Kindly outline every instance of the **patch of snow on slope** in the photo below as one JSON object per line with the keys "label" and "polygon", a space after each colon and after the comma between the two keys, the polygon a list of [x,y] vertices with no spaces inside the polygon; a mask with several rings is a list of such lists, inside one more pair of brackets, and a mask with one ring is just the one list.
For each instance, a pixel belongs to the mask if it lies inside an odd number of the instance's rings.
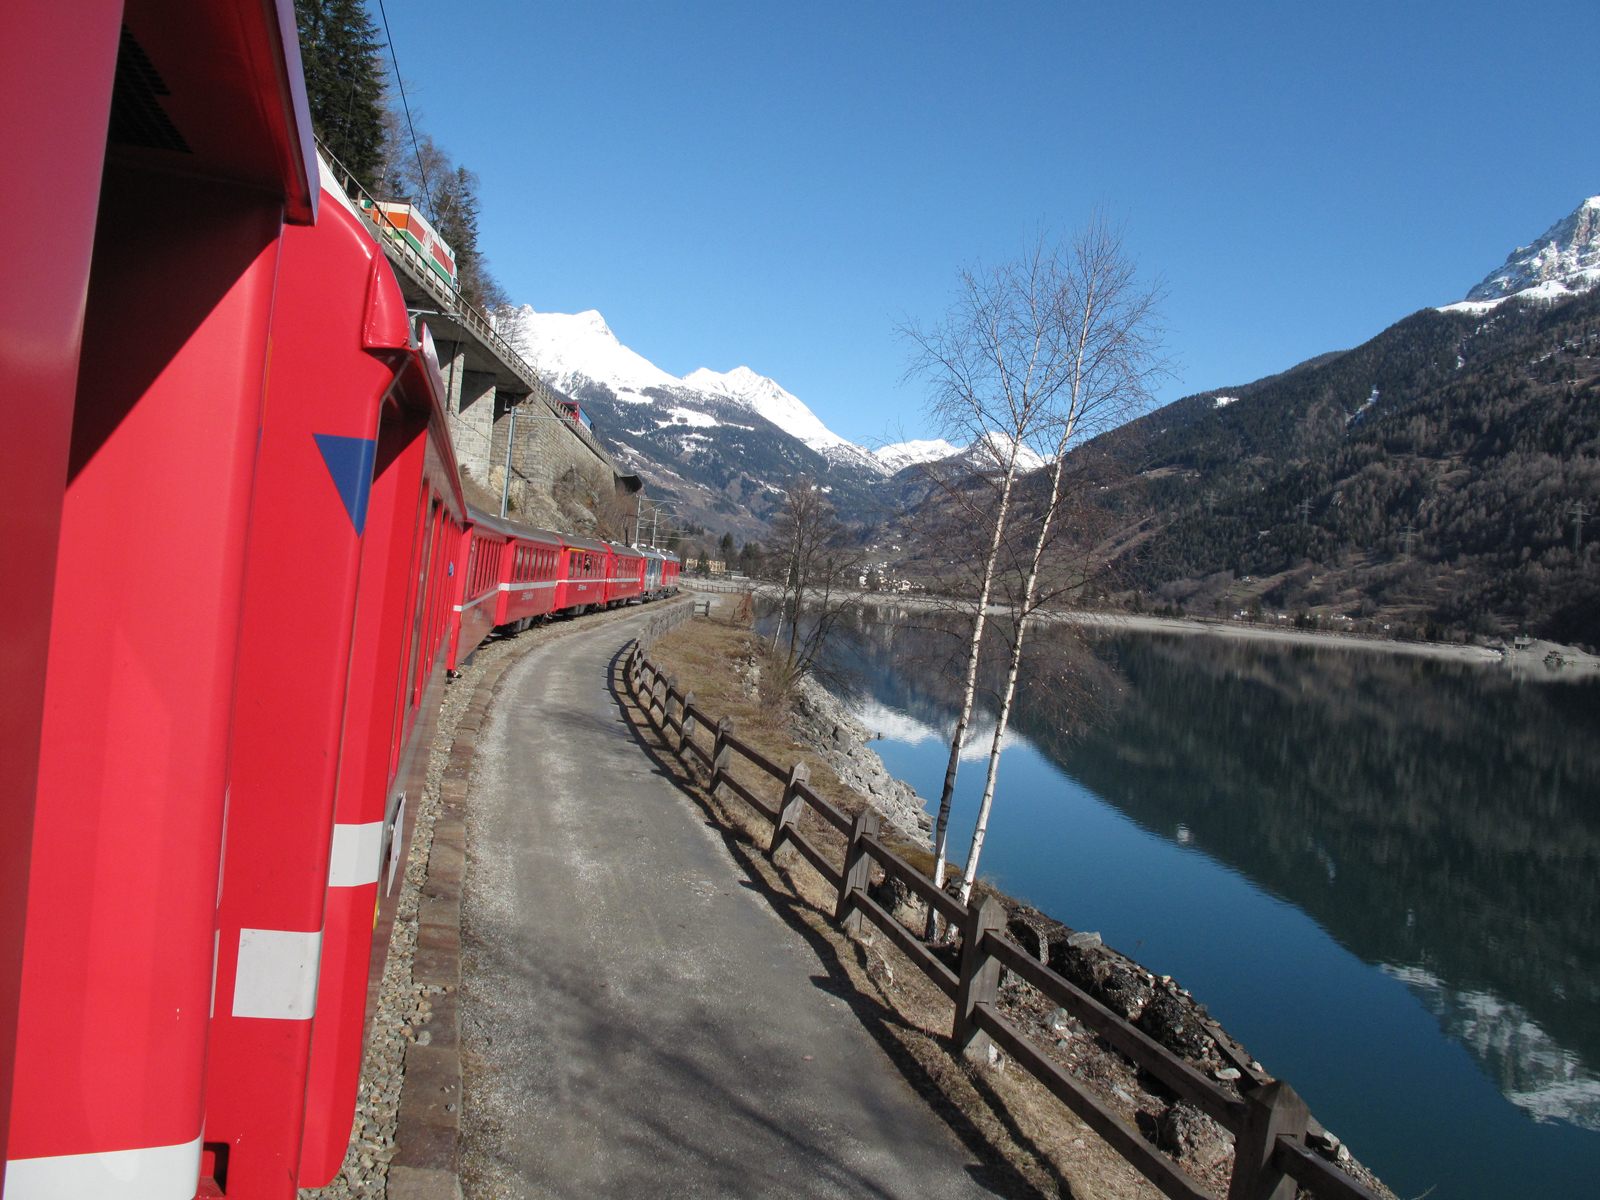
{"label": "patch of snow on slope", "polygon": [[677,424],[700,427],[707,427],[716,426],[720,424],[716,419],[707,414],[681,407],[674,407],[666,410],[667,419],[657,422],[658,426]]}
{"label": "patch of snow on slope", "polygon": [[914,464],[939,461],[961,453],[961,449],[942,439],[915,440],[884,446],[872,452],[874,457],[892,474]]}
{"label": "patch of snow on slope", "polygon": [[1600,195],[1584,200],[1575,211],[1551,227],[1531,245],[1513,249],[1507,260],[1467,294],[1464,301],[1440,307],[1439,311],[1483,314],[1511,297],[1547,303],[1590,290],[1600,283]]}
{"label": "patch of snow on slope", "polygon": [[1216,396],[1213,403],[1215,408],[1221,408],[1237,402],[1238,397],[1230,396]]}

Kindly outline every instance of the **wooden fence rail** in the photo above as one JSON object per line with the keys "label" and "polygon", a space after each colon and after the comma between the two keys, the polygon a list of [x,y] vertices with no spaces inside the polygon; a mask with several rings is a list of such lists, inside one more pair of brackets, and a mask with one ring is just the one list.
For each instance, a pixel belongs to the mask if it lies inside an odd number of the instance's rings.
{"label": "wooden fence rail", "polygon": [[[768,855],[794,851],[838,893],[834,919],[854,934],[867,919],[955,1003],[951,1038],[959,1051],[983,1051],[992,1041],[1090,1126],[1163,1193],[1174,1200],[1218,1200],[1011,1023],[996,1007],[1002,967],[1031,984],[1117,1051],[1235,1135],[1235,1164],[1226,1200],[1292,1200],[1298,1184],[1322,1200],[1378,1200],[1378,1196],[1305,1145],[1310,1113],[1291,1086],[1279,1080],[1256,1086],[1248,1074],[1240,1082],[1251,1090],[1237,1097],[1037,959],[1006,935],[1005,909],[993,895],[969,906],[946,892],[880,840],[880,815],[869,809],[853,819],[813,791],[803,761],[785,769],[736,737],[731,719],[710,716],[649,659],[649,640],[686,619],[692,609],[657,616],[626,658],[628,688],[653,727],[680,758],[692,755],[709,772],[711,793],[727,788],[773,825]],[[867,893],[873,866],[898,881],[962,932],[960,971],[954,971]],[[807,807],[848,839],[843,863],[836,864],[798,828]],[[774,805],[731,774],[734,754],[782,786],[781,799]]]}

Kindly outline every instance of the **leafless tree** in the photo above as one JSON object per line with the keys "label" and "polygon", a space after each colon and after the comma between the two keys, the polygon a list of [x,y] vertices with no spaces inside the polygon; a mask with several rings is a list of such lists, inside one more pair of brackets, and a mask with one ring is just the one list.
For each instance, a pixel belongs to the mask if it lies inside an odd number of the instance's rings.
{"label": "leafless tree", "polygon": [[849,544],[847,534],[824,490],[809,476],[799,476],[788,484],[781,512],[773,522],[774,544],[764,563],[778,587],[778,619],[771,643],[775,665],[782,671],[786,687],[806,675],[831,675],[831,667],[823,653],[854,595],[860,571],[861,551]]}
{"label": "leafless tree", "polygon": [[999,759],[1015,696],[1027,632],[1042,606],[1064,593],[1078,591],[1096,572],[1093,550],[1104,530],[1104,513],[1086,495],[1096,476],[1095,456],[1080,449],[1087,442],[1126,423],[1149,406],[1152,383],[1170,369],[1162,353],[1162,330],[1157,309],[1163,294],[1159,283],[1142,280],[1125,248],[1123,231],[1097,213],[1052,256],[1059,272],[1054,280],[1056,319],[1064,325],[1060,347],[1066,351],[1064,385],[1051,397],[1046,424],[1049,438],[1044,495],[1019,524],[1025,553],[1010,577],[1020,585],[1008,590],[1010,654],[989,756],[986,780],[961,886],[962,902],[970,899],[992,809]]}
{"label": "leafless tree", "polygon": [[[1124,251],[1121,231],[1096,214],[1078,235],[1057,241],[1042,231],[1028,241],[1018,258],[997,267],[976,266],[961,271],[955,303],[943,322],[930,330],[914,324],[901,329],[914,349],[909,373],[931,384],[930,408],[946,438],[969,446],[964,464],[931,471],[935,502],[957,536],[944,546],[974,586],[956,601],[965,618],[965,679],[935,826],[935,883],[943,887],[947,866],[949,814],[963,745],[970,729],[990,608],[1000,598],[1013,615],[1008,685],[1002,690],[1001,711],[1008,716],[1027,626],[1042,600],[1055,596],[1074,574],[1047,571],[1051,549],[1061,541],[1063,506],[1081,493],[1070,454],[1092,436],[1118,425],[1145,403],[1152,374],[1159,370],[1158,286],[1142,284]],[[1026,496],[1018,481],[1044,467],[1042,496]],[[1004,720],[991,753],[988,809]]]}
{"label": "leafless tree", "polygon": [[[968,468],[929,476],[957,515],[957,526],[971,538],[975,555],[970,559],[977,587],[965,606],[970,620],[962,696],[936,819],[934,883],[943,887],[947,856],[949,817],[961,752],[972,718],[985,625],[1018,478],[1046,422],[1049,403],[1061,383],[1060,323],[1052,309],[1052,282],[1058,271],[1054,253],[1043,237],[1036,237],[1017,260],[993,268],[980,264],[960,270],[955,302],[942,322],[928,329],[913,321],[900,329],[913,348],[907,376],[924,379],[930,387],[929,409],[944,437],[968,448]],[[930,909],[929,936],[935,932],[937,917]]]}

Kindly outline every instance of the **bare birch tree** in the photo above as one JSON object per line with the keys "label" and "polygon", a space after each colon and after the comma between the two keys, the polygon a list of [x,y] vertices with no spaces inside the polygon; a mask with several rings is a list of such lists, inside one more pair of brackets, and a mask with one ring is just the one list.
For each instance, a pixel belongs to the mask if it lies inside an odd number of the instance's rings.
{"label": "bare birch tree", "polygon": [[778,586],[778,620],[771,642],[774,664],[782,668],[785,686],[808,674],[829,674],[823,653],[848,603],[854,599],[852,586],[859,576],[861,557],[859,549],[848,544],[847,532],[822,488],[810,476],[800,476],[788,484],[782,509],[773,523],[776,545],[766,561]]}
{"label": "bare birch tree", "polygon": [[[1060,311],[1065,265],[1060,248],[1040,234],[1027,243],[1018,259],[992,267],[979,264],[960,270],[954,303],[943,321],[929,329],[913,321],[899,330],[913,348],[907,376],[924,380],[930,388],[929,409],[944,438],[968,447],[968,458],[979,487],[970,487],[947,475],[930,475],[946,501],[959,509],[977,548],[976,593],[960,599],[959,608],[969,620],[963,689],[935,824],[934,884],[944,886],[947,862],[949,817],[962,748],[972,719],[985,626],[1019,474],[1041,458],[1037,443],[1050,441],[1051,419],[1057,395],[1066,384],[1070,345]],[[928,937],[936,935],[938,917],[929,907]]]}
{"label": "bare birch tree", "polygon": [[[1053,391],[1043,416],[1049,444],[1043,498],[1018,521],[1022,553],[1008,597],[1010,640],[1006,677],[1001,687],[984,788],[961,884],[961,901],[970,899],[992,809],[999,761],[1014,702],[1027,632],[1042,606],[1066,590],[1078,590],[1094,571],[1092,526],[1095,514],[1085,495],[1085,481],[1093,478],[1092,457],[1081,452],[1082,444],[1127,422],[1148,407],[1153,380],[1167,372],[1157,308],[1163,295],[1159,283],[1143,281],[1125,249],[1122,230],[1098,213],[1052,255],[1051,314],[1061,329],[1051,344],[1062,356],[1059,387]],[[1053,583],[1044,579],[1052,550],[1064,547]]]}

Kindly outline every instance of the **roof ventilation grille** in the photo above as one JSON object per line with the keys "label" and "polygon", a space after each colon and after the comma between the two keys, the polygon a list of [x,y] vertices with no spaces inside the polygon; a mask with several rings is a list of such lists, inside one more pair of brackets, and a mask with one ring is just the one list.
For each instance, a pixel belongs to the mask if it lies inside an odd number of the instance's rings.
{"label": "roof ventilation grille", "polygon": [[158,97],[171,94],[161,75],[125,24],[122,28],[116,67],[108,136],[112,144],[188,153],[193,152],[159,102]]}

